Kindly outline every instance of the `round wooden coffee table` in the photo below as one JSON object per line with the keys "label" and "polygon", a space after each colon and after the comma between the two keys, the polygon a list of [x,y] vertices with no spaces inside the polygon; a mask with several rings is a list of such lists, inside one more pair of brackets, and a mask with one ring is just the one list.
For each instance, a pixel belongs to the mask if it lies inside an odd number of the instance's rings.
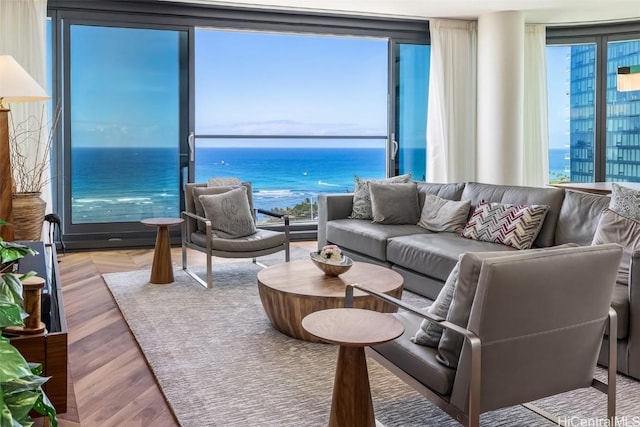
{"label": "round wooden coffee table", "polygon": [[[344,307],[345,287],[349,284],[357,283],[371,289],[401,299],[404,281],[401,275],[390,269],[372,264],[355,262],[350,270],[338,276],[327,276],[313,264],[311,260],[299,260],[278,264],[260,271],[257,276],[259,293],[265,312],[274,327],[289,336],[307,341],[321,342],[321,340],[308,333],[302,326],[302,319],[309,314],[320,310]],[[397,307],[356,289],[354,289],[354,307],[388,313],[397,311]]]}
{"label": "round wooden coffee table", "polygon": [[303,319],[302,325],[309,332],[323,341],[340,345],[336,369],[329,426],[372,427],[376,426],[369,381],[364,347],[383,343],[395,339],[404,332],[404,325],[391,315],[361,309],[343,308],[318,311],[310,314]]}

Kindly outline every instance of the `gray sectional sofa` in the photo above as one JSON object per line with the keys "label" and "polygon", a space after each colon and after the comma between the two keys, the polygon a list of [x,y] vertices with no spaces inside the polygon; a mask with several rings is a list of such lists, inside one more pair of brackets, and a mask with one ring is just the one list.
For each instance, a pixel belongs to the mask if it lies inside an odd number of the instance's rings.
{"label": "gray sectional sofa", "polygon": [[[404,277],[405,289],[431,299],[435,299],[461,254],[466,252],[513,251],[517,249],[497,243],[467,239],[457,233],[447,232],[431,232],[417,225],[393,225],[374,223],[370,220],[349,218],[352,212],[353,194],[323,194],[318,196],[318,248],[328,244],[336,244],[353,260],[383,265],[396,271]],[[438,184],[417,182],[421,209],[426,194],[432,194],[448,200],[471,200],[470,214],[481,200],[508,204],[547,205],[549,209],[541,229],[534,242],[534,247],[544,248],[568,243],[591,245],[603,209],[609,206],[610,196],[590,194],[560,189],[497,185],[477,183]],[[629,284],[616,284],[612,305],[618,314],[618,371],[640,379],[640,251],[633,253],[631,259]],[[599,362],[606,365],[606,352],[602,351]]]}

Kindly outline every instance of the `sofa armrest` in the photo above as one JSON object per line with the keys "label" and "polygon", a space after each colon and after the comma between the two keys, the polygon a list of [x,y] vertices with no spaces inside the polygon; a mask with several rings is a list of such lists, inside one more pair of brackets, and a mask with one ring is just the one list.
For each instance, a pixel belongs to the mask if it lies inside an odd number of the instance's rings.
{"label": "sofa armrest", "polygon": [[353,193],[341,193],[337,194],[318,194],[318,249],[320,249],[327,244],[326,231],[327,222],[331,220],[348,218],[352,214],[353,200]]}
{"label": "sofa armrest", "polygon": [[629,318],[628,343],[627,352],[628,350],[629,371],[637,379],[640,375],[640,251],[634,251],[631,255],[631,260],[629,268],[630,273],[628,286],[629,308]]}

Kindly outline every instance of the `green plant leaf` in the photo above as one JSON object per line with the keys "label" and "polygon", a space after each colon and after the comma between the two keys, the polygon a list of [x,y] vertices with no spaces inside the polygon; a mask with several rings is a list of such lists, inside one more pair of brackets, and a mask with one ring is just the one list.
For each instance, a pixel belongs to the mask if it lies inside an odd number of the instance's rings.
{"label": "green plant leaf", "polygon": [[50,377],[42,377],[38,375],[29,375],[29,376],[17,378],[2,384],[5,395],[9,395],[19,393],[26,391],[32,391],[37,389],[40,387],[50,379]]}
{"label": "green plant leaf", "polygon": [[3,363],[0,363],[0,383],[6,383],[17,378],[26,377],[32,375],[31,371],[25,359],[20,353],[8,340],[2,339],[0,342],[0,359]]}
{"label": "green plant leaf", "polygon": [[3,263],[10,262],[22,258],[27,255],[35,255],[39,253],[31,248],[21,244],[13,242],[9,242],[0,240],[0,262]]}
{"label": "green plant leaf", "polygon": [[57,427],[58,424],[56,416],[56,412],[55,408],[51,403],[45,393],[41,391],[40,395],[33,407],[34,410],[40,414],[48,417],[51,425],[51,427]]}
{"label": "green plant leaf", "polygon": [[23,321],[28,315],[19,305],[0,299],[0,330],[8,326],[22,326],[24,325]]}
{"label": "green plant leaf", "polygon": [[33,375],[42,375],[43,371],[43,369],[42,364],[38,363],[28,362],[29,368],[31,371]]}
{"label": "green plant leaf", "polygon": [[39,397],[42,392],[39,390],[24,391],[19,393],[5,395],[5,402],[12,414],[14,419],[19,422],[24,419],[29,420],[30,422],[29,413],[38,400]]}
{"label": "green plant leaf", "polygon": [[8,301],[21,306],[23,305],[23,288],[21,280],[22,276],[17,275],[12,273],[4,273],[0,278],[0,296],[7,299]]}

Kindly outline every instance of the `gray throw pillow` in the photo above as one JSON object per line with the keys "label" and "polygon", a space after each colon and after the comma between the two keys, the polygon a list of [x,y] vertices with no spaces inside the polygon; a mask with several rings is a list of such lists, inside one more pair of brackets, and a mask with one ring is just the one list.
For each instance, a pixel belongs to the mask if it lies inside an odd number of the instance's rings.
{"label": "gray throw pillow", "polygon": [[[459,261],[459,272],[446,320],[465,329],[468,325],[470,313],[475,297],[482,264],[484,259],[509,256],[515,254],[506,254],[500,250],[492,252],[468,252],[461,255]],[[438,353],[436,358],[440,363],[453,368],[457,367],[464,340],[463,336],[445,328],[442,334],[438,347]],[[552,249],[578,247],[574,244],[566,244],[550,248],[528,249],[523,253],[534,253]],[[517,255],[522,255],[523,251],[519,251]]]}
{"label": "gray throw pillow", "polygon": [[205,211],[205,215],[212,223],[212,227],[216,232],[216,236],[224,238],[237,238],[255,234],[257,230],[255,225],[247,196],[246,187],[240,187],[220,194],[212,195],[202,195],[199,197]]}
{"label": "gray throw pillow", "polygon": [[[443,287],[434,302],[426,309],[427,313],[441,317],[445,320],[449,310],[458,278],[460,261],[459,260],[449,275]],[[411,341],[417,344],[437,348],[440,341],[444,328],[437,323],[423,318],[419,329],[411,340]]]}
{"label": "gray throw pillow", "polygon": [[624,216],[624,217],[640,221],[640,191],[634,190],[630,188],[619,185],[615,183],[612,183],[612,190],[609,208],[619,214]]}
{"label": "gray throw pillow", "polygon": [[417,225],[431,231],[438,232],[460,232],[466,224],[470,208],[470,200],[460,201],[449,200],[430,194],[426,194],[422,211]]}
{"label": "gray throw pillow", "polygon": [[393,224],[397,225],[408,224],[416,224],[420,215],[417,185],[415,182],[411,183],[383,184],[372,182],[369,185],[371,198],[372,214],[372,222],[384,224]]}
{"label": "gray throw pillow", "polygon": [[241,185],[241,181],[239,178],[235,177],[213,177],[208,180],[207,186],[211,187],[216,186],[236,186]]}
{"label": "gray throw pillow", "polygon": [[[240,186],[217,186],[215,187],[193,187],[192,191],[194,203],[195,211],[196,215],[201,217],[205,217],[205,213],[204,208],[201,201],[199,197],[202,195],[212,195],[224,193],[229,191],[235,188],[240,188]],[[197,230],[201,232],[205,232],[205,224],[201,221],[197,221]]]}
{"label": "gray throw pillow", "polygon": [[617,243],[623,246],[624,250],[619,269],[617,278],[617,282],[624,285],[629,285],[629,273],[632,254],[635,250],[640,250],[640,221],[623,216],[611,209],[605,208],[601,214],[593,240],[592,245],[611,243]]}
{"label": "gray throw pillow", "polygon": [[356,219],[372,219],[372,211],[369,184],[370,182],[385,183],[389,184],[394,183],[408,183],[411,179],[411,174],[407,174],[379,180],[363,179],[355,177],[355,183],[352,212],[349,218]]}

